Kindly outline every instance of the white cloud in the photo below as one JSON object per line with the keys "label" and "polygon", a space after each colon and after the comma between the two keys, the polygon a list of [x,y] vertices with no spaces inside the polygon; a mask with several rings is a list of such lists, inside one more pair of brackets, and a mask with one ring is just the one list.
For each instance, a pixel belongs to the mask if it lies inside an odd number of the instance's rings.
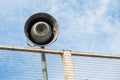
{"label": "white cloud", "polygon": [[[6,3],[6,1],[5,0],[1,0],[0,3],[0,16],[1,20],[0,33],[3,36],[0,36],[0,42],[5,43],[9,45],[26,45],[23,29],[24,27],[24,23],[27,18],[34,13],[39,12],[46,12],[52,14],[58,21],[60,25],[60,35],[57,41],[52,45],[48,47],[52,48],[51,47],[59,49],[67,49],[87,51],[96,52],[111,52],[119,53],[120,51],[119,47],[120,43],[120,37],[119,39],[120,31],[120,23],[118,7],[119,3],[117,0],[92,0],[88,1],[82,0],[79,1],[75,0],[69,1],[52,0],[48,1],[44,0],[35,0],[37,1],[29,0],[19,0],[21,1],[12,0]],[[114,15],[110,15],[109,13],[113,14]],[[12,31],[9,30],[13,29],[12,30]],[[116,12],[115,14],[113,13]]]}
{"label": "white cloud", "polygon": [[[118,50],[119,46],[118,45],[119,43],[119,41],[116,42],[115,40],[112,41],[116,43],[112,44],[111,41],[111,39],[115,39],[114,38],[114,34],[116,31],[117,33],[120,28],[118,24],[119,23],[119,19],[115,18],[110,15],[109,14],[108,10],[110,10],[110,6],[114,7],[116,1],[108,0],[99,0],[95,2],[89,2],[89,1],[83,5],[81,10],[80,10],[76,11],[76,9],[74,9],[74,6],[77,6],[81,3],[78,3],[78,5],[72,5],[72,3],[64,3],[63,7],[58,9],[62,10],[62,12],[60,16],[59,20],[62,18],[63,21],[59,24],[62,24],[63,26],[61,33],[63,37],[67,37],[64,39],[60,41],[63,41],[68,42],[67,44],[68,46],[66,47],[65,45],[65,48],[69,48],[71,49],[73,48],[79,50],[81,48],[84,50],[91,51],[104,52],[104,51],[108,52],[112,52],[113,50],[111,49],[112,45],[115,45],[116,45],[117,51],[118,52],[119,52]],[[62,45],[60,42],[61,47],[63,47],[65,43]],[[103,38],[103,40],[101,43],[100,39]],[[119,34],[115,37],[119,37],[118,35],[120,34],[116,33],[117,34]],[[116,8],[117,7],[114,8],[114,12]],[[68,24],[66,25],[64,27],[64,24]],[[100,35],[104,37],[102,37],[98,36]],[[110,13],[114,13],[113,11]],[[103,42],[104,40],[104,44],[102,44]],[[90,47],[93,46],[95,47]],[[73,38],[74,36],[74,40]],[[70,42],[72,43],[68,43]],[[84,48],[82,48],[83,46]],[[110,45],[111,43],[111,46]]]}

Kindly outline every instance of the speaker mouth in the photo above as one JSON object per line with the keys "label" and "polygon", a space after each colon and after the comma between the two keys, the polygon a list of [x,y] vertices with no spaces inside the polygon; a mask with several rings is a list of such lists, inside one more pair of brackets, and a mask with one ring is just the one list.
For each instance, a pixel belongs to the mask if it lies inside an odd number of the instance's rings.
{"label": "speaker mouth", "polygon": [[32,40],[36,43],[38,44],[42,44],[48,42],[50,39],[51,41],[51,39],[53,35],[52,34],[52,30],[50,26],[48,26],[50,25],[45,22],[41,21],[37,22],[33,25],[31,29],[31,34],[30,32]]}
{"label": "speaker mouth", "polygon": [[41,36],[46,36],[48,33],[50,29],[50,26],[45,22],[40,21],[40,22],[35,23],[33,26],[33,30],[35,31],[36,35],[40,36],[43,37]]}

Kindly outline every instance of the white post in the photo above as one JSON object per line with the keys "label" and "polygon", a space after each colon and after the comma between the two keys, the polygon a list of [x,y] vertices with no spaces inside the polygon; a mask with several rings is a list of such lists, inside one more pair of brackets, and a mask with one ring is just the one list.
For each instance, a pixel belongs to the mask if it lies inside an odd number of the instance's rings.
{"label": "white post", "polygon": [[62,60],[64,69],[65,79],[66,80],[76,80],[75,72],[74,67],[72,62],[72,58],[71,51],[65,50],[63,51]]}

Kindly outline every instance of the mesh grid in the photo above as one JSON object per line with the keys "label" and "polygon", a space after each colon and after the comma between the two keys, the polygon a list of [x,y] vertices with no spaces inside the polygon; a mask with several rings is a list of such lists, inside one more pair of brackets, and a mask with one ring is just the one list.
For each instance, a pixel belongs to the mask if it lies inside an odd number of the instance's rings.
{"label": "mesh grid", "polygon": [[[0,50],[0,80],[43,80],[42,78],[41,55],[40,53],[34,52],[15,51],[8,50]],[[72,61],[74,65],[75,72],[76,78],[76,80],[119,80],[120,78],[119,73],[120,75],[120,59],[108,58],[95,57],[79,56],[72,55]],[[51,54],[47,53],[46,55],[47,67],[48,76],[48,80],[65,80],[63,66],[61,56],[60,54]],[[68,61],[69,63],[69,60]]]}
{"label": "mesh grid", "polygon": [[51,54],[47,54],[46,56],[47,62],[48,76],[48,80],[64,80],[64,73],[62,64],[61,55],[55,54],[56,55]]}
{"label": "mesh grid", "polygon": [[11,80],[9,79],[14,80],[36,80],[41,79],[42,75],[41,74],[41,63],[40,54],[36,53],[35,54],[30,52],[26,52],[14,51],[4,50],[0,50],[0,80]]}
{"label": "mesh grid", "polygon": [[73,57],[73,61],[76,75],[76,79],[79,80],[119,80],[120,78],[120,59],[103,58],[94,57],[78,56],[73,56],[72,59]]}
{"label": "mesh grid", "polygon": [[[4,50],[0,50],[0,80],[43,80],[42,77],[42,70],[41,59],[41,55],[40,53],[30,52],[16,51]],[[64,80],[63,70],[62,66],[61,57],[60,55],[46,54],[47,65],[48,73],[48,80]]]}

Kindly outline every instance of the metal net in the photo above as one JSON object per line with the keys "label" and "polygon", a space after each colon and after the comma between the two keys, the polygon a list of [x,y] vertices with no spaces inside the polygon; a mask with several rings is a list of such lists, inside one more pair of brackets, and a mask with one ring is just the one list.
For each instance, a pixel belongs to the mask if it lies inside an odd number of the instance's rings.
{"label": "metal net", "polygon": [[79,80],[119,80],[120,78],[120,59],[110,58],[105,58],[95,57],[79,56],[73,56],[72,59],[73,57],[73,61],[76,75],[76,79]]}
{"label": "metal net", "polygon": [[[0,80],[43,80],[41,60],[41,54],[36,52],[31,52],[17,51],[13,50],[15,51],[7,50],[0,50]],[[46,54],[47,65],[48,79],[49,80],[64,80],[63,68],[62,66],[61,57],[60,55]]]}
{"label": "metal net", "polygon": [[[47,68],[48,80],[119,80],[120,78],[119,73],[120,75],[120,56],[112,55],[105,55],[85,53],[77,53],[69,51],[64,51],[50,50],[46,50],[46,63]],[[12,48],[11,50],[7,49],[8,50],[2,50],[4,49],[3,47],[0,51],[0,80],[11,80],[9,79],[16,80],[43,80],[43,72],[41,58],[42,57],[40,52],[36,49],[33,49],[33,53],[32,51],[32,48],[26,48],[26,51],[25,51],[21,49],[21,51],[17,49],[16,50]],[[26,52],[27,50],[31,52]],[[41,51],[45,51],[45,50],[41,50]],[[54,52],[53,54],[51,53]],[[34,51],[36,50],[36,52]],[[75,55],[76,54],[78,55]]]}

